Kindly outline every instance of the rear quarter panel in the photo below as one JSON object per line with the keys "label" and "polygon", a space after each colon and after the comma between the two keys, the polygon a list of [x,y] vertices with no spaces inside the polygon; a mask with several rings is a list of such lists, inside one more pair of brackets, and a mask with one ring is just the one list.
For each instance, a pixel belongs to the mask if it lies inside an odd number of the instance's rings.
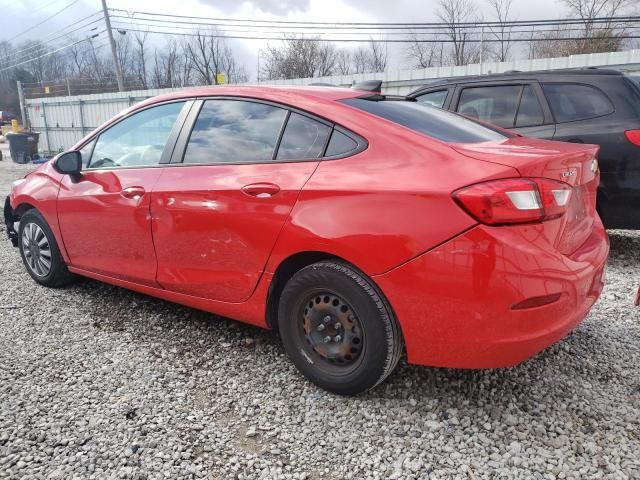
{"label": "rear quarter panel", "polygon": [[340,257],[352,263],[369,275],[382,273],[459,234],[477,223],[452,200],[451,192],[465,185],[490,179],[519,176],[515,169],[462,156],[447,145],[369,114],[365,114],[350,107],[340,105],[340,124],[359,134],[370,142],[368,148],[359,154],[342,159],[323,161],[304,187],[296,204],[275,246],[267,266],[267,271],[274,272],[278,265],[290,255],[304,251],[320,251]]}

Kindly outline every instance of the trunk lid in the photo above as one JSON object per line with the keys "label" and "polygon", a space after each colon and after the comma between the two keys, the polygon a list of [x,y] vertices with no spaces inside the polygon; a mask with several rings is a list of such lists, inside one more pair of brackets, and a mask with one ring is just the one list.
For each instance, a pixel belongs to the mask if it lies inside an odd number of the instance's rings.
{"label": "trunk lid", "polygon": [[514,137],[498,142],[487,142],[471,144],[450,144],[454,150],[468,157],[515,168],[523,177],[546,178],[563,182],[573,186],[567,210],[560,220],[555,246],[565,255],[570,255],[585,242],[591,233],[596,216],[596,193],[599,180],[599,172],[596,160],[599,149],[598,145],[589,145],[540,140],[522,137]]}

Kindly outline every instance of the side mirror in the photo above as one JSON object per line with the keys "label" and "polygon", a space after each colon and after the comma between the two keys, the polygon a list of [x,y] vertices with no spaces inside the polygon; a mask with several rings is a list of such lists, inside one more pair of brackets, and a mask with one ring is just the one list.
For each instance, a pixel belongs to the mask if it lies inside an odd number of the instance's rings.
{"label": "side mirror", "polygon": [[55,169],[60,173],[64,174],[68,174],[73,177],[77,178],[79,176],[82,169],[82,157],[80,152],[76,151],[64,152],[60,157],[58,157],[54,165]]}

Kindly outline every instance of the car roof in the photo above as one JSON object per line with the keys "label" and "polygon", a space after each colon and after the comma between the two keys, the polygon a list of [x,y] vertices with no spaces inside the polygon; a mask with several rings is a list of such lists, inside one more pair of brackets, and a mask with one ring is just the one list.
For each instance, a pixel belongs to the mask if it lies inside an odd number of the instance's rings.
{"label": "car roof", "polygon": [[247,97],[287,103],[295,98],[300,99],[304,98],[328,101],[333,101],[360,96],[370,92],[365,92],[348,88],[328,86],[301,86],[279,85],[221,85],[217,86],[193,87],[150,98],[137,106],[142,106],[172,100],[197,97],[230,96]]}
{"label": "car roof", "polygon": [[563,69],[551,70],[529,71],[511,71],[502,73],[456,77],[436,79],[432,82],[425,83],[415,91],[436,86],[451,84],[464,83],[474,81],[496,81],[507,80],[530,79],[536,77],[559,77],[566,78],[570,77],[601,76],[624,76],[623,72],[611,69],[587,68],[580,69]]}

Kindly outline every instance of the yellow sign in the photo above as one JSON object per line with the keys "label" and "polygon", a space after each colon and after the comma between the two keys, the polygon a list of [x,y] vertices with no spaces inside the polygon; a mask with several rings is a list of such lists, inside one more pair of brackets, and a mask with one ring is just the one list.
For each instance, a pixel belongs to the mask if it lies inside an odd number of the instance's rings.
{"label": "yellow sign", "polygon": [[17,119],[13,119],[12,121],[11,119],[11,126],[12,132],[17,133],[18,133],[19,128]]}
{"label": "yellow sign", "polygon": [[226,76],[224,73],[219,73],[217,74],[216,75],[216,84],[223,84],[227,83]]}
{"label": "yellow sign", "polygon": [[50,88],[49,86],[45,86],[44,88],[44,92],[45,94],[49,94],[50,92]]}

